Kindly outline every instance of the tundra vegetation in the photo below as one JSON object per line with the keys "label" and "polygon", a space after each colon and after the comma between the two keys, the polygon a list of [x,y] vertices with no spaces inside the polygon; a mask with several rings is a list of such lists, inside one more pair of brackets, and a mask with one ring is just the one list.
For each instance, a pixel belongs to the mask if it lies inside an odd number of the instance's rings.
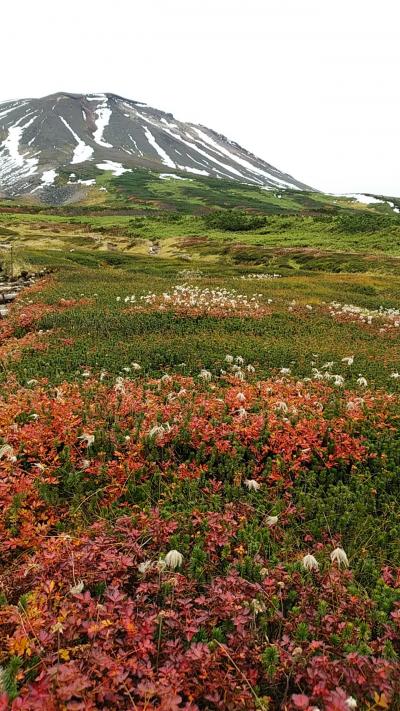
{"label": "tundra vegetation", "polygon": [[350,200],[289,192],[278,196],[252,188],[224,186],[215,181],[156,181],[137,171],[112,181],[105,175],[101,202],[93,193],[87,205],[54,208],[3,201],[0,208],[3,274],[10,276],[10,249],[13,244],[13,272],[47,272],[19,295],[0,324],[0,547],[0,710],[123,709],[142,711],[365,710],[400,709],[400,338],[400,219],[388,203],[356,206]]}

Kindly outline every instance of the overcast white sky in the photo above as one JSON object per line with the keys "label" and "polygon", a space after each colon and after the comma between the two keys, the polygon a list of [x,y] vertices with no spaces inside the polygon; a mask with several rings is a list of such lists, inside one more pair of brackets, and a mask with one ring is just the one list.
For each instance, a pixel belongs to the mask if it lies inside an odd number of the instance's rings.
{"label": "overcast white sky", "polygon": [[178,119],[202,123],[235,140],[269,162],[313,186],[331,192],[369,192],[400,196],[400,0],[201,0],[50,0],[22,0],[2,5],[0,39],[0,101],[15,98],[36,97],[60,91],[81,92],[113,92],[174,113]]}

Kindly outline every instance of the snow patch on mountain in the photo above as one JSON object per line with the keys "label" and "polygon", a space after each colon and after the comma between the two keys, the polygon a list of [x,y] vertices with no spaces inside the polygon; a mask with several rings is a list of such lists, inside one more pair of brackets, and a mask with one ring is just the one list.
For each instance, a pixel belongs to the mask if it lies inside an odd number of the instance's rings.
{"label": "snow patch on mountain", "polygon": [[192,180],[189,178],[185,178],[181,176],[175,175],[177,174],[165,173],[161,173],[163,174],[159,174],[159,178],[163,180],[169,180],[173,179],[178,180]]}
{"label": "snow patch on mountain", "polygon": [[72,159],[71,164],[76,164],[84,162],[90,160],[93,153],[93,148],[84,143],[80,138],[74,131],[65,119],[60,115],[60,119],[71,133],[77,142],[77,146],[74,150]]}
{"label": "snow patch on mountain", "polygon": [[112,144],[109,143],[103,140],[104,130],[109,124],[112,113],[112,111],[109,107],[107,97],[103,94],[104,98],[97,108],[95,112],[97,116],[95,120],[96,129],[93,135],[94,141],[99,145],[104,147],[113,148]]}
{"label": "snow patch on mountain", "polygon": [[169,167],[174,168],[176,167],[175,163],[171,160],[167,153],[158,145],[153,135],[147,127],[144,127],[144,131],[147,139],[149,143],[156,151],[161,158],[162,162]]}
{"label": "snow patch on mountain", "polygon": [[245,168],[251,173],[262,176],[273,182],[292,189],[296,187],[293,184],[283,180],[274,175],[263,170],[252,164],[247,160],[241,158],[219,144],[207,134],[203,131],[195,127],[194,130],[201,139],[203,144],[206,143],[212,147],[216,152],[226,156],[232,161]]}
{"label": "snow patch on mountain", "polygon": [[[97,180],[93,179],[86,179],[88,180],[82,179],[78,179],[72,180],[70,179],[67,184],[70,185],[74,185],[79,184],[89,186],[95,185]],[[71,175],[70,178],[72,177]]]}
{"label": "snow patch on mountain", "polygon": [[98,94],[86,95],[86,99],[89,101],[94,101],[98,102],[104,100],[104,98],[108,98],[106,96],[106,94],[100,93],[102,94]]}
{"label": "snow patch on mountain", "polygon": [[198,147],[198,145],[190,141],[188,141],[168,130],[167,131],[170,135],[195,151],[206,158],[222,168],[229,173],[233,174],[241,179],[245,180],[245,176],[239,171],[235,168],[227,164],[222,162],[213,156],[209,153]]}
{"label": "snow patch on mountain", "polygon": [[395,213],[400,213],[400,209],[392,202],[391,201],[387,201],[387,204],[392,208]]}
{"label": "snow patch on mountain", "polygon": [[143,156],[143,152],[139,149],[137,143],[133,137],[129,134],[128,135],[128,136],[131,141],[134,145],[135,149],[140,156]]}
{"label": "snow patch on mountain", "polygon": [[106,160],[102,163],[95,166],[100,170],[112,172],[113,175],[117,177],[127,172],[132,172],[132,170],[123,167],[120,163],[109,160]]}
{"label": "snow patch on mountain", "polygon": [[10,108],[7,109],[1,112],[0,113],[0,118],[2,118],[13,111],[20,108],[28,103],[26,100],[25,102],[22,102],[18,103],[18,102]]}
{"label": "snow patch on mountain", "polygon": [[13,125],[8,128],[8,135],[0,145],[0,188],[5,187],[12,186],[14,182],[33,175],[36,173],[39,162],[37,156],[27,157],[26,153],[22,153],[21,142],[24,132],[35,120],[38,117],[35,115],[25,123],[21,122],[34,112],[30,112],[22,117]]}
{"label": "snow patch on mountain", "polygon": [[358,202],[362,204],[372,204],[385,202],[382,200],[368,195],[352,193],[349,193],[344,195],[346,197],[352,198]]}
{"label": "snow patch on mountain", "polygon": [[58,174],[54,169],[51,169],[47,171],[44,171],[41,177],[42,186],[48,186],[53,184]]}
{"label": "snow patch on mountain", "polygon": [[202,170],[191,167],[179,165],[178,168],[187,172],[189,172],[196,175],[210,176],[209,172],[205,170]]}

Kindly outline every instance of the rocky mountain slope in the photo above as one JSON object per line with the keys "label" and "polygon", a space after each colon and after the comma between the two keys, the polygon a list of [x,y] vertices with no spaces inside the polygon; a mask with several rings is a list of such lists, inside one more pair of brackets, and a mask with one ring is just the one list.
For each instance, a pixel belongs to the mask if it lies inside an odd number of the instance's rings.
{"label": "rocky mountain slope", "polygon": [[95,183],[96,177],[84,180],[81,171],[90,166],[94,175],[109,171],[116,175],[138,168],[184,176],[208,176],[242,182],[265,188],[308,190],[308,186],[282,172],[225,137],[203,126],[178,121],[172,115],[146,105],[111,94],[80,95],[65,93],[59,93],[38,99],[27,99],[0,103],[0,195],[12,197],[31,193],[39,198],[43,189],[67,183],[70,192]]}

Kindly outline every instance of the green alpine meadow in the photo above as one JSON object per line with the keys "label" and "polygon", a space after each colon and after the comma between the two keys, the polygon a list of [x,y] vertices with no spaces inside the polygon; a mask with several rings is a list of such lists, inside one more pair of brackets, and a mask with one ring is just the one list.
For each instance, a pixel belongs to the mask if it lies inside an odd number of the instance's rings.
{"label": "green alpine meadow", "polygon": [[382,196],[329,196],[315,191],[267,189],[204,176],[161,175],[138,167],[119,175],[86,167],[73,180],[93,181],[74,202],[54,201],[67,181],[61,172],[53,189],[53,205],[35,194],[4,198],[0,203],[1,268],[0,375],[0,550],[0,709],[180,711],[400,709],[400,399],[400,199]]}

